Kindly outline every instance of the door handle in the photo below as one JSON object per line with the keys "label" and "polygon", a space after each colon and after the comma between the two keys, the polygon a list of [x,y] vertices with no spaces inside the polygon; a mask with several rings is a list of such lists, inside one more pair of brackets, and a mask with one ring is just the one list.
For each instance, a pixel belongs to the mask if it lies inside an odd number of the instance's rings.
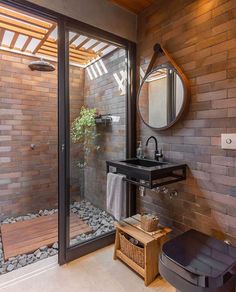
{"label": "door handle", "polygon": [[64,152],[65,148],[65,144],[62,144],[61,147],[61,152]]}

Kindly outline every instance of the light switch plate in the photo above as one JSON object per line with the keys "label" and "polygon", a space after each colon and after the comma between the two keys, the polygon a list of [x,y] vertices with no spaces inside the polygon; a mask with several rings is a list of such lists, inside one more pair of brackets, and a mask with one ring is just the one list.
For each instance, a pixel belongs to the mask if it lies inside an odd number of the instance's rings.
{"label": "light switch plate", "polygon": [[236,149],[236,134],[221,134],[221,145],[222,149]]}

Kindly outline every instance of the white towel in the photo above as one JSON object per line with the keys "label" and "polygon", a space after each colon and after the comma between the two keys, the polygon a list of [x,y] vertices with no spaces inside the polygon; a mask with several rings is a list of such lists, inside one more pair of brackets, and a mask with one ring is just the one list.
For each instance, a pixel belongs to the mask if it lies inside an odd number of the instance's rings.
{"label": "white towel", "polygon": [[107,178],[107,195],[106,193],[107,199],[107,212],[108,212],[114,216],[116,220],[120,220],[126,217],[126,184],[124,180],[122,179],[126,176],[120,174],[108,173]]}

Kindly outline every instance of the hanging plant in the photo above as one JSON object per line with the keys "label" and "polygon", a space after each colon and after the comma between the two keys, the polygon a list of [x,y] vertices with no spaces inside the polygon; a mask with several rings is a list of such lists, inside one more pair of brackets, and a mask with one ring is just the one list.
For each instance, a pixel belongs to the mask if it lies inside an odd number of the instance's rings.
{"label": "hanging plant", "polygon": [[79,115],[73,122],[71,128],[71,137],[72,141],[74,144],[78,144],[84,154],[82,159],[78,162],[78,166],[81,168],[85,167],[87,165],[86,161],[86,157],[92,152],[100,150],[100,146],[96,144],[96,140],[99,135],[96,131],[96,124],[95,120],[96,114],[96,109],[94,108],[90,109],[88,108],[82,107]]}

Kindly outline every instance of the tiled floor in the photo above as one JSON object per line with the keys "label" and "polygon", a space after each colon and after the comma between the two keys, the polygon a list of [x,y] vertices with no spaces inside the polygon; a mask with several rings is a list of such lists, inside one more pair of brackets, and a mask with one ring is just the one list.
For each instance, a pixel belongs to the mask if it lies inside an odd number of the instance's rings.
{"label": "tiled floor", "polygon": [[175,292],[175,289],[163,280],[158,277],[149,287],[145,287],[142,279],[119,261],[112,260],[113,246],[110,246],[90,254],[61,267],[57,265],[57,257],[55,256],[38,262],[7,274],[0,276],[0,291],[5,292],[43,292],[41,291],[48,292],[104,292],[143,292],[147,291],[166,292]]}

